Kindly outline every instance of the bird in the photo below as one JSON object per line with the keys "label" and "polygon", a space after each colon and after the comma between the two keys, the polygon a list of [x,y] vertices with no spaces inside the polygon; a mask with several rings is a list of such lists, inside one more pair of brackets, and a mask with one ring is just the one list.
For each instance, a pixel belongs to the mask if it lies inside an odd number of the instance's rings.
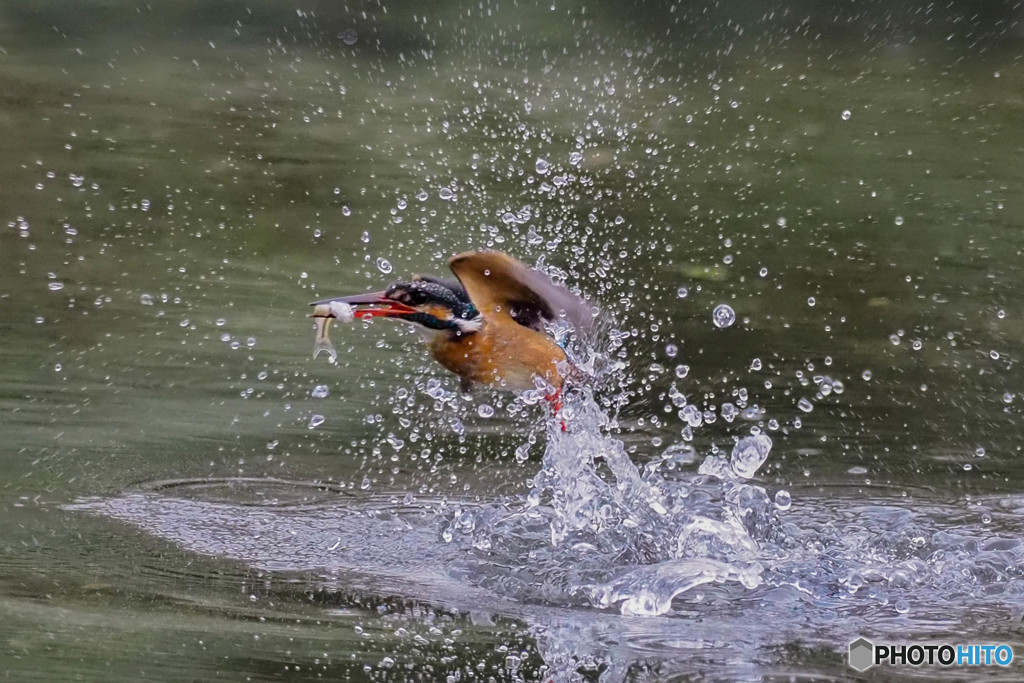
{"label": "bird", "polygon": [[561,392],[568,382],[586,383],[588,375],[570,361],[565,350],[551,334],[551,326],[565,322],[582,335],[593,325],[593,309],[587,301],[551,281],[549,277],[500,251],[489,250],[459,253],[449,259],[449,266],[457,280],[415,274],[411,280],[395,282],[382,291],[338,297],[312,302],[318,326],[318,341],[314,354],[324,347],[334,354],[326,332],[332,318],[355,319],[387,318],[403,321],[417,327],[435,361],[459,378],[461,391],[468,393],[477,386],[514,391],[544,389],[556,412],[561,408]]}

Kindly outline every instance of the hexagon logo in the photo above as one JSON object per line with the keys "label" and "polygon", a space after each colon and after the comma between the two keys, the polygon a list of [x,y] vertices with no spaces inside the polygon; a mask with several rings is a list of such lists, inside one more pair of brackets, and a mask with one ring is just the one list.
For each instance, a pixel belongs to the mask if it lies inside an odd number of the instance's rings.
{"label": "hexagon logo", "polygon": [[874,665],[874,645],[866,639],[862,637],[854,641],[849,646],[849,665],[857,671],[863,671]]}

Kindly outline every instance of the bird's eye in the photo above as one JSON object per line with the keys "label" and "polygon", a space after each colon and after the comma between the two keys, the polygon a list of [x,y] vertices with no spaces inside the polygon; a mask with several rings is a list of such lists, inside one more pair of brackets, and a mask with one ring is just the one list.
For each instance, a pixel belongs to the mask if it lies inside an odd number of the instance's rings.
{"label": "bird's eye", "polygon": [[409,302],[413,305],[421,305],[427,302],[427,296],[421,291],[413,290],[408,293]]}

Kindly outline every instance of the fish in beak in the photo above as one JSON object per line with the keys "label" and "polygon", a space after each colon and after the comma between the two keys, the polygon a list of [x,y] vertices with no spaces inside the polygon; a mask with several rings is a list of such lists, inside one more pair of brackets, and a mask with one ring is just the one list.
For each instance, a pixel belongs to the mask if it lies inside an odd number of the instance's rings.
{"label": "fish in beak", "polygon": [[399,318],[403,316],[416,313],[415,309],[387,297],[383,291],[335,298],[313,302],[314,310],[310,317],[316,318],[317,331],[313,355],[314,359],[322,351],[327,351],[332,361],[336,359],[337,353],[329,339],[328,330],[331,320],[338,319],[344,322],[351,322],[356,318],[367,320],[376,317]]}
{"label": "fish in beak", "polygon": [[368,319],[375,317],[397,317],[417,312],[416,310],[404,304],[389,298],[382,291],[335,298],[314,302],[310,304],[316,307],[311,317],[318,318],[347,318],[346,307],[352,318]]}

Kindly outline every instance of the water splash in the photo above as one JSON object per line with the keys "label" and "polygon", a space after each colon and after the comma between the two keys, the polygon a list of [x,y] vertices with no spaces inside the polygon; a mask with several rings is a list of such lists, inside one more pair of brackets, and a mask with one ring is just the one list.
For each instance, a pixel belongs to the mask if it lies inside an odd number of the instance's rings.
{"label": "water splash", "polygon": [[566,409],[569,433],[551,430],[541,466],[526,500],[456,507],[441,516],[442,539],[457,550],[448,569],[472,584],[524,601],[615,609],[628,616],[657,616],[692,611],[712,585],[728,591],[728,601],[750,600],[803,605],[804,618],[819,625],[832,647],[867,622],[879,627],[895,616],[912,614],[923,623],[956,626],[947,600],[958,600],[965,608],[980,600],[997,612],[1024,608],[1024,545],[1011,518],[1024,507],[1018,502],[1012,513],[1002,509],[1006,533],[990,535],[998,511],[987,510],[971,525],[951,509],[888,501],[818,500],[795,511],[789,490],[772,495],[750,481],[771,455],[772,440],[756,433],[738,440],[729,456],[708,455],[695,475],[677,464],[693,462],[695,454],[688,445],[672,445],[641,468],[632,463],[621,441],[604,432],[609,420],[590,395],[579,395]]}
{"label": "water splash", "polygon": [[[564,415],[570,426],[569,432],[551,431],[540,471],[533,478],[531,491],[522,507],[484,505],[473,509],[457,508],[443,527],[442,538],[477,555],[464,569],[483,581],[555,602],[581,604],[602,608],[617,606],[623,614],[653,616],[668,613],[675,596],[706,583],[737,582],[750,589],[762,584],[758,541],[775,528],[777,511],[764,489],[745,483],[768,457],[772,441],[765,435],[746,437],[736,445],[731,460],[710,468],[703,465],[700,474],[685,476],[665,463],[693,460],[690,448],[674,444],[641,471],[630,459],[621,441],[604,433],[609,420],[589,393],[581,393],[567,403]],[[530,566],[529,581],[522,581],[518,568]]]}

